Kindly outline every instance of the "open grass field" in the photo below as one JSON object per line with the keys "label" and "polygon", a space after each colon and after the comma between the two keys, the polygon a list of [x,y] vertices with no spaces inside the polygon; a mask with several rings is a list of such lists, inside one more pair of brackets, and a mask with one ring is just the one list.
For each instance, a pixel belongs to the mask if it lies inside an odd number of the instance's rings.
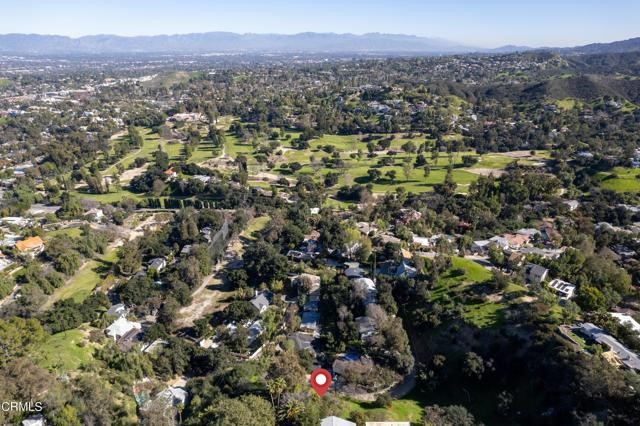
{"label": "open grass field", "polygon": [[[173,143],[167,141],[163,139],[157,134],[152,132],[152,130],[148,128],[138,128],[144,140],[142,147],[131,151],[121,159],[102,172],[103,175],[112,175],[116,170],[116,165],[120,164],[126,169],[130,167],[134,162],[136,158],[141,157],[151,160],[153,152],[155,152],[159,145],[168,154],[171,161],[179,160],[182,153],[182,144],[173,142]],[[126,138],[128,137],[125,133],[121,138]]]}
{"label": "open grass field", "polygon": [[[442,303],[446,305],[450,300],[460,296],[476,284],[484,282],[491,278],[491,274],[486,268],[471,260],[458,257],[452,257],[452,265],[438,280],[431,294],[431,300]],[[494,325],[499,323],[501,319],[501,311],[504,307],[501,303],[487,300],[478,303],[474,302],[464,303],[463,316],[465,319],[479,327],[485,327]]]}
{"label": "open grass field", "polygon": [[383,419],[386,421],[409,421],[413,424],[418,424],[422,418],[423,412],[423,407],[424,403],[409,396],[409,397],[392,401],[388,407],[382,408],[375,408],[372,403],[357,401],[349,399],[344,399],[344,404],[341,417],[345,418],[349,418],[352,413],[357,412],[363,412],[368,419],[374,419],[378,420]]}
{"label": "open grass field", "polygon": [[90,260],[85,263],[68,281],[65,285],[55,290],[53,294],[48,298],[47,302],[43,305],[43,309],[46,309],[53,305],[56,301],[70,298],[77,302],[81,302],[90,295],[95,288],[99,285],[106,275],[106,271],[111,267],[112,263],[116,260],[117,252],[116,248],[110,248],[103,256],[98,259]]}
{"label": "open grass field", "polygon": [[62,235],[66,235],[71,237],[76,238],[80,237],[82,233],[81,229],[76,227],[71,227],[69,228],[65,228],[51,231],[47,232],[44,238],[45,242],[56,236]]}
{"label": "open grass field", "polygon": [[564,99],[556,100],[555,105],[559,108],[565,110],[569,110],[573,109],[577,106],[580,106],[580,104],[577,100],[570,98],[566,98]]}
{"label": "open grass field", "polygon": [[52,335],[36,350],[35,357],[39,365],[46,369],[64,372],[77,371],[83,364],[88,364],[93,360],[92,353],[95,345],[87,342],[85,338],[85,331],[81,329],[72,329]]}
{"label": "open grass field", "polygon": [[[153,158],[153,153],[157,150],[159,146],[168,154],[170,161],[177,161],[182,158],[183,150],[183,145],[176,142],[170,142],[163,139],[157,134],[146,128],[138,128],[144,140],[143,146],[130,152],[117,162],[101,172],[104,177],[116,173],[116,164],[121,164],[125,169],[129,169],[133,164],[136,158],[141,157],[151,161]],[[127,190],[127,182],[121,180],[121,188],[104,194],[95,194],[86,192],[82,189],[78,189],[71,192],[80,198],[84,198],[103,203],[111,203],[119,201],[126,197],[132,198],[136,201],[145,197],[143,195],[133,193]],[[203,141],[193,153],[192,158],[196,161],[203,161],[214,156],[211,145]],[[120,139],[128,137],[125,133]]]}
{"label": "open grass field", "polygon": [[[367,152],[366,144],[360,137],[353,135],[324,135],[309,142],[309,148],[302,150],[293,148],[292,142],[299,134],[294,132],[287,132],[288,137],[280,138],[281,148],[270,159],[276,167],[269,169],[266,165],[258,163],[253,156],[255,149],[251,144],[242,142],[231,133],[226,134],[225,153],[232,158],[242,155],[247,156],[250,174],[265,173],[292,178],[296,176],[288,169],[287,165],[296,162],[301,164],[302,168],[298,173],[311,175],[315,177],[332,173],[338,173],[340,177],[334,190],[344,185],[361,184],[372,184],[374,193],[382,193],[402,187],[411,192],[423,192],[433,190],[433,186],[443,182],[449,160],[448,153],[440,153],[435,161],[431,159],[431,153],[424,154],[432,171],[426,178],[422,167],[414,168],[406,176],[403,170],[403,160],[408,157],[413,165],[418,154],[401,153],[393,156],[393,165],[381,166],[377,162],[386,157],[391,157],[385,152],[378,152],[376,157],[368,158],[365,154],[359,158],[353,156],[359,151],[363,153]],[[493,169],[497,173],[515,160],[523,164],[530,165],[549,158],[549,152],[539,150],[532,155],[528,152],[506,153],[495,153],[479,155],[474,151],[458,152],[453,157],[454,168],[453,175],[458,186],[457,192],[466,193],[470,184],[478,179],[478,175],[490,173]],[[345,164],[341,168],[328,168],[322,164],[321,159],[332,156],[322,148],[331,145]],[[424,137],[407,138],[405,134],[396,134],[391,144],[391,149],[399,150],[402,145],[410,141],[417,145],[424,141]],[[478,157],[478,163],[471,167],[463,167],[462,157],[466,155],[474,155]],[[383,177],[372,182],[366,172],[371,168],[376,168],[382,173]],[[397,175],[393,181],[383,175],[393,169]],[[459,134],[445,135],[445,139],[454,140],[462,138]]]}
{"label": "open grass field", "polygon": [[610,172],[601,172],[595,175],[600,181],[602,189],[603,188],[619,192],[640,192],[640,180],[638,177],[640,174],[640,169],[635,169],[620,167],[616,167]]}
{"label": "open grass field", "polygon": [[177,71],[166,74],[159,75],[152,79],[143,83],[142,82],[143,86],[148,87],[163,87],[168,89],[177,84],[186,83],[196,74],[196,72],[180,71]]}
{"label": "open grass field", "polygon": [[220,149],[214,149],[210,141],[206,140],[202,140],[189,159],[190,162],[199,163],[218,156],[220,153]]}
{"label": "open grass field", "polygon": [[140,194],[133,193],[129,191],[124,188],[120,189],[120,190],[103,194],[97,194],[89,193],[77,190],[71,191],[69,192],[71,193],[79,198],[83,198],[88,199],[102,203],[111,204],[109,203],[117,202],[125,198],[131,198],[137,200],[144,198],[144,195]]}
{"label": "open grass field", "polygon": [[241,232],[240,237],[252,240],[256,239],[253,234],[263,229],[271,219],[269,216],[260,216],[250,220],[246,228]]}
{"label": "open grass field", "polygon": [[[34,351],[34,359],[38,365],[50,371],[62,374],[67,374],[75,372],[79,370],[86,365],[91,365],[94,361],[93,352],[99,345],[88,341],[87,335],[91,328],[83,324],[80,328],[72,329],[52,335]],[[135,424],[137,419],[136,414],[136,407],[135,400],[130,396],[120,392],[116,392],[117,398],[114,402],[122,408],[122,420],[121,424]],[[112,387],[113,385],[103,380],[103,386]]]}

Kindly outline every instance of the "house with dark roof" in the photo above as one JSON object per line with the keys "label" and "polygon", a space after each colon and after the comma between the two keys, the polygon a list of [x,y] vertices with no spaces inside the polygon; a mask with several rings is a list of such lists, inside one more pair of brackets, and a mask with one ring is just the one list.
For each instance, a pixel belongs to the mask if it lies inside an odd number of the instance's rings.
{"label": "house with dark roof", "polygon": [[125,305],[121,303],[115,305],[113,305],[107,310],[106,314],[109,316],[119,318],[127,315],[127,310]]}
{"label": "house with dark roof", "polygon": [[319,330],[318,323],[320,319],[320,315],[318,311],[305,310],[302,315],[300,329],[307,332],[314,333]]}
{"label": "house with dark roof", "polygon": [[345,265],[344,274],[349,278],[359,278],[364,276],[366,272],[364,269],[360,268],[360,264],[357,262],[345,262],[344,265]]}
{"label": "house with dark roof", "polygon": [[265,293],[264,292],[260,292],[255,295],[250,301],[251,304],[257,309],[259,313],[262,313],[267,310],[270,305],[270,303]]}
{"label": "house with dark roof", "polygon": [[417,276],[417,269],[410,265],[404,259],[398,264],[392,261],[383,262],[378,269],[378,272],[383,275],[386,275],[394,277],[407,277],[409,278]]}
{"label": "house with dark roof", "polygon": [[356,325],[361,337],[363,340],[374,335],[376,332],[376,328],[375,321],[371,318],[367,316],[364,316],[355,318]]}
{"label": "house with dark roof", "polygon": [[543,282],[547,277],[549,270],[539,265],[529,263],[524,267],[525,280],[527,283],[534,284],[539,284]]}
{"label": "house with dark roof", "polygon": [[313,347],[313,343],[315,339],[313,335],[305,333],[299,332],[295,332],[290,335],[289,338],[293,343],[296,351],[304,351],[306,350],[312,352],[315,356],[315,351]]}
{"label": "house with dark roof", "polygon": [[582,323],[577,326],[578,331],[585,336],[610,349],[620,363],[631,370],[640,371],[640,357],[620,343],[617,339],[608,334],[601,328],[591,323]]}

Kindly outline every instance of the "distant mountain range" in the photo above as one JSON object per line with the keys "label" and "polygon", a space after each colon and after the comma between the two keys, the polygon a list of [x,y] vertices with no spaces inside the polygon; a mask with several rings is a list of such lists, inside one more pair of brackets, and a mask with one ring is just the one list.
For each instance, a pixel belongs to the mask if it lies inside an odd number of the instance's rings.
{"label": "distant mountain range", "polygon": [[362,35],[327,33],[302,33],[290,35],[276,34],[241,34],[226,32],[210,32],[178,35],[167,35],[127,37],[112,35],[97,35],[74,38],[52,35],[22,34],[10,34],[0,35],[0,54],[34,54],[41,55],[56,54],[119,54],[142,53],[171,53],[194,54],[218,53],[294,53],[423,54],[490,53],[504,53],[533,50],[549,50],[565,53],[579,54],[588,53],[616,53],[630,51],[640,51],[640,38],[603,44],[592,44],[584,46],[564,48],[532,48],[524,46],[506,46],[495,49],[486,49],[458,44],[444,39],[395,34],[368,33]]}

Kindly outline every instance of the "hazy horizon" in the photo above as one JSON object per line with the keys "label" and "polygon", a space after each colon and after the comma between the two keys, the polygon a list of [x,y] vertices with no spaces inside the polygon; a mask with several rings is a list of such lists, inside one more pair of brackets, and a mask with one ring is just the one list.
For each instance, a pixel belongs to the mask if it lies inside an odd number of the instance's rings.
{"label": "hazy horizon", "polygon": [[25,0],[21,2],[4,5],[2,34],[20,33],[25,34],[58,35],[76,38],[89,35],[145,36],[219,32],[230,32],[242,34],[280,34],[289,35],[309,32],[320,33],[354,34],[377,33],[411,35],[441,39],[468,46],[492,48],[508,45],[524,45],[532,47],[561,47],[597,43],[605,43],[639,36],[636,17],[640,14],[640,2],[621,0],[606,2],[587,0],[582,1],[572,0],[561,2],[546,0],[521,2],[514,4],[504,0],[493,0],[480,3],[467,0],[447,1],[388,0],[372,1],[357,0],[344,4],[336,0],[328,0],[323,2],[282,0],[263,2],[252,0],[239,0],[231,3],[218,1],[188,0],[177,2],[166,0],[128,2],[124,0],[115,0],[106,4],[93,0],[62,0],[54,3],[40,0]]}

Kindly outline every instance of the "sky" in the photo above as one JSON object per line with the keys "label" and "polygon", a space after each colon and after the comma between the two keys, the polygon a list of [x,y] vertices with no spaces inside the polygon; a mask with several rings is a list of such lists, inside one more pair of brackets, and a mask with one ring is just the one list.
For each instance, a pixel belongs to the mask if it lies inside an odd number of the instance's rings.
{"label": "sky", "polygon": [[270,33],[291,34],[303,32],[328,32],[360,34],[370,32],[406,34],[441,38],[476,47],[496,47],[508,44],[532,46],[571,46],[597,42],[607,42],[640,36],[640,0],[368,0],[102,0],[19,0],[3,2],[0,18],[0,34],[13,33],[55,34],[75,37],[94,34],[139,35],[178,34],[215,31],[226,31],[242,33]]}

